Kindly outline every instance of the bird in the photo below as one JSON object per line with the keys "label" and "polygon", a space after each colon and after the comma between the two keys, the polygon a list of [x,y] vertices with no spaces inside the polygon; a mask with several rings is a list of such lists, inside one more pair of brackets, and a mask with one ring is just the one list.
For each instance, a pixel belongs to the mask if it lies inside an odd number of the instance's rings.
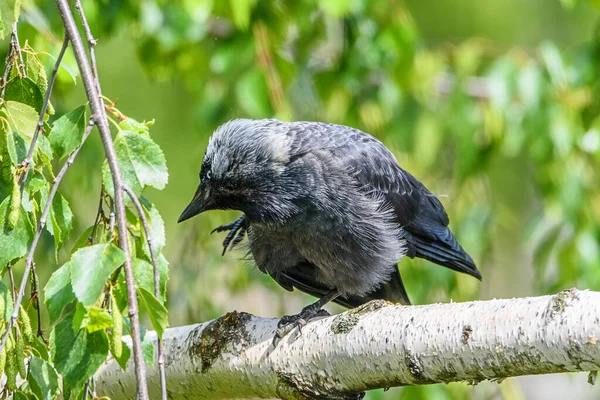
{"label": "bird", "polygon": [[296,289],[319,298],[298,313],[281,318],[273,341],[274,345],[296,327],[300,328],[312,319],[324,313],[323,306],[331,301],[351,309],[376,299],[407,305],[411,304],[397,265],[405,257],[420,258],[482,280],[481,275],[473,260],[461,246],[449,228],[449,218],[440,200],[412,175],[401,167],[392,152],[374,136],[352,127],[324,122],[285,122],[274,119],[233,119],[219,126],[211,136],[203,158],[199,175],[200,182],[192,199],[179,217],[178,223],[209,210],[238,210],[244,214],[231,223],[217,227],[213,232],[229,231],[223,243],[223,254],[247,237],[248,252],[260,271],[272,277],[280,286],[289,291]]}

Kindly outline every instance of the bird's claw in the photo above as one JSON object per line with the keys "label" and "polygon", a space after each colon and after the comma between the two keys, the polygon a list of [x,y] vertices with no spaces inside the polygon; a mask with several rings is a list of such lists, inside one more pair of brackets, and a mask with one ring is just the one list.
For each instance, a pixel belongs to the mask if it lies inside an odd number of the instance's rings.
{"label": "bird's claw", "polygon": [[230,230],[234,227],[235,223],[235,221],[230,223],[222,225],[221,225],[213,229],[210,233],[211,234],[215,233],[216,232],[221,232]]}
{"label": "bird's claw", "polygon": [[286,315],[282,317],[278,323],[276,332],[273,339],[273,347],[277,347],[277,344],[295,328],[298,328],[299,334],[302,334],[302,328],[311,320],[317,317],[327,316],[331,315],[326,310],[317,308],[315,304],[310,304],[303,309],[300,313],[293,315]]}
{"label": "bird's claw", "polygon": [[223,247],[222,256],[226,253],[227,249],[232,249],[243,240],[247,228],[244,214],[237,219],[230,223],[216,227],[211,233],[229,231],[223,242]]}

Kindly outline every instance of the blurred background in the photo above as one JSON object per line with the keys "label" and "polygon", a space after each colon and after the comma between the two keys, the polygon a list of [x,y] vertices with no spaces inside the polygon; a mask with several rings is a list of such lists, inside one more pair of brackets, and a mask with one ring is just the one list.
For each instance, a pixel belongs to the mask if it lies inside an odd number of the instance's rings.
{"label": "blurred background", "polygon": [[[124,114],[139,120],[156,120],[150,132],[165,153],[170,173],[170,183],[164,191],[147,191],[145,195],[158,206],[166,225],[167,245],[164,252],[170,263],[168,304],[171,326],[206,321],[234,309],[272,317],[297,312],[312,299],[302,293],[288,293],[242,258],[242,250],[221,257],[222,234],[209,235],[213,227],[237,218],[236,212],[210,212],[178,226],[175,221],[195,191],[201,162],[210,133],[222,122],[239,117],[326,121],[353,126],[375,135],[395,153],[401,165],[443,198],[456,236],[477,263],[483,275],[483,283],[423,261],[404,259],[400,266],[410,297],[416,304],[549,294],[571,287],[600,290],[600,45],[599,0],[434,0],[220,1],[99,0],[83,2],[98,44],[96,53],[102,90]],[[600,391],[587,383],[586,374],[510,378],[500,383],[433,385],[370,392],[366,399],[597,399]],[[93,223],[101,181],[100,168],[104,155],[98,138],[94,134],[67,175],[61,189],[76,214],[73,240]],[[49,71],[62,41],[62,29],[54,1],[24,0],[19,32],[22,41],[48,54],[40,56]],[[85,101],[72,53],[67,54],[52,100],[58,116]],[[47,269],[39,250],[38,271],[47,277],[55,268],[51,238],[46,237]],[[60,258],[68,259],[68,245]]]}

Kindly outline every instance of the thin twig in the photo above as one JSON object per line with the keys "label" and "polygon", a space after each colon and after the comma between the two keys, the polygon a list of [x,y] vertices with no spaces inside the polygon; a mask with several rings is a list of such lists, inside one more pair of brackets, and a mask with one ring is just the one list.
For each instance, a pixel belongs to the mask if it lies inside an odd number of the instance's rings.
{"label": "thin twig", "polygon": [[80,0],[75,0],[75,7],[81,19],[84,30],[88,44],[89,56],[91,63],[92,74],[93,74],[97,87],[96,88],[99,94],[101,95],[101,91],[97,69],[95,54],[95,48],[97,41],[93,36],[86,17],[81,4]]}
{"label": "thin twig", "polygon": [[11,262],[10,261],[7,265],[7,269],[8,269],[11,286],[11,293],[13,304],[15,303],[15,289],[16,291],[14,276]]}
{"label": "thin twig", "polygon": [[[141,203],[133,191],[125,184],[123,184],[123,189],[132,201],[137,210],[139,216],[142,222],[142,225],[145,233],[153,268],[154,282],[154,294],[159,302],[161,298],[160,291],[160,276],[156,256],[153,247],[151,233],[146,216]],[[157,344],[158,350],[158,362],[161,386],[161,395],[162,400],[167,400],[166,380],[165,361],[162,341],[159,337]]]}
{"label": "thin twig", "polygon": [[[56,0],[60,15],[66,32],[71,42],[75,58],[79,68],[86,93],[92,111],[92,115],[98,127],[113,181],[116,217],[119,236],[119,244],[125,255],[124,269],[126,281],[129,314],[131,322],[131,333],[137,388],[137,397],[141,400],[148,400],[148,395],[146,372],[146,367],[144,363],[141,345],[141,337],[137,296],[129,246],[126,215],[125,211],[124,194],[122,188],[123,182],[117,159],[115,148],[111,135],[107,117],[102,100],[99,85],[92,72],[89,61],[86,56],[85,49],[67,0]],[[82,22],[87,25],[86,21]]]}
{"label": "thin twig", "polygon": [[2,84],[0,92],[0,97],[3,101],[4,100],[7,83],[9,74],[12,67],[13,61],[12,63],[13,52],[14,50],[12,44],[12,37],[11,40],[5,61],[5,66],[2,80]]}
{"label": "thin twig", "polygon": [[39,290],[38,279],[35,265],[35,261],[32,265],[32,288],[31,299],[35,301],[36,308],[37,314],[37,324],[38,322],[37,336],[43,338],[44,332],[42,326],[41,309],[39,305]]}
{"label": "thin twig", "polygon": [[115,207],[114,202],[112,198],[111,197],[109,201],[110,205],[109,222],[110,236],[109,240],[112,242],[114,240],[115,234]]}
{"label": "thin twig", "polygon": [[17,27],[18,22],[16,20],[13,25],[13,29],[11,37],[11,42],[12,42],[14,38],[14,42],[13,45],[15,49],[18,56],[19,62],[19,66],[21,70],[22,79],[27,77],[25,66],[23,59],[21,50],[18,37],[18,25]]}
{"label": "thin twig", "polygon": [[34,253],[46,223],[47,218],[54,198],[58,190],[59,185],[69,167],[70,167],[89,135],[94,125],[91,119],[83,136],[82,142],[71,154],[54,179],[52,187],[38,223],[37,229],[35,234],[25,262],[25,267],[18,295],[14,303],[14,310],[9,321],[6,330],[3,335],[0,344],[0,352],[4,349],[9,333],[19,315],[19,308],[22,302],[31,270],[33,265],[33,259]]}
{"label": "thin twig", "polygon": [[91,378],[86,381],[83,392],[84,400],[87,400],[89,395],[90,380]]}
{"label": "thin twig", "polygon": [[88,238],[88,243],[89,245],[93,244],[94,237],[101,218],[105,218],[104,216],[103,205],[104,193],[104,189],[102,186],[100,193],[99,202],[96,216],[92,229]]}
{"label": "thin twig", "polygon": [[43,130],[44,119],[52,90],[55,82],[59,66],[66,50],[68,46],[68,40],[65,35],[61,49],[53,68],[45,95],[38,121],[29,148],[28,152],[24,160],[20,163],[19,167],[24,169],[20,184],[20,191],[23,192],[29,171],[29,165],[31,162],[40,130]]}

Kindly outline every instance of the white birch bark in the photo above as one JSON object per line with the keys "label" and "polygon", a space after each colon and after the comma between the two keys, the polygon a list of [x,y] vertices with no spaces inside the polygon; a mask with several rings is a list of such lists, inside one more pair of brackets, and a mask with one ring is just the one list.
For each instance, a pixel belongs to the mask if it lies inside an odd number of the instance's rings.
{"label": "white birch bark", "polygon": [[[417,306],[397,306],[382,301],[309,323],[300,334],[295,329],[274,348],[271,344],[278,320],[261,318],[244,313],[232,312],[216,320],[201,324],[169,329],[164,336],[169,399],[274,398],[290,399],[311,398],[342,399],[356,398],[356,393],[370,389],[441,382],[497,380],[512,376],[580,371],[600,371],[600,293],[571,289],[552,296]],[[108,360],[96,376],[97,392],[114,400],[134,398],[135,378],[133,364],[124,373],[114,361]],[[156,367],[148,369],[150,398],[159,397],[159,378]]]}

